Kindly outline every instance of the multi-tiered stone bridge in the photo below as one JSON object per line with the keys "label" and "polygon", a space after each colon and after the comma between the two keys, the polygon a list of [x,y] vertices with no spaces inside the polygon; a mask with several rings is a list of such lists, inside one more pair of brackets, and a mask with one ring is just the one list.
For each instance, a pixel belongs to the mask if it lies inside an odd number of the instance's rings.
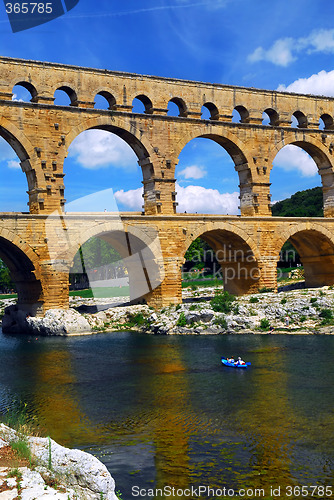
{"label": "multi-tiered stone bridge", "polygon": [[[0,135],[14,148],[28,181],[29,213],[0,213],[0,256],[8,266],[17,287],[19,307],[31,314],[42,314],[45,310],[56,307],[68,308],[68,273],[79,246],[94,235],[109,240],[129,263],[130,287],[138,297],[138,289],[149,303],[157,307],[181,301],[181,268],[186,250],[194,239],[200,236],[212,246],[228,279],[226,285],[229,290],[237,294],[249,293],[263,286],[276,288],[276,266],[282,245],[289,239],[298,251],[305,269],[306,284],[312,286],[334,284],[334,99],[322,97],[165,78],[0,57]],[[63,163],[71,143],[80,133],[90,129],[98,129],[110,131],[125,140],[137,155],[143,178],[143,213],[107,213],[65,214],[65,185]],[[208,138],[221,145],[231,156],[240,180],[240,216],[176,214],[175,170],[180,152],[189,141],[199,137]],[[299,146],[315,160],[322,181],[324,218],[280,218],[271,216],[270,201],[270,173],[275,155],[287,144]],[[31,93],[31,102],[12,101],[14,85],[21,85]],[[54,92],[59,89],[67,93],[71,105],[59,106],[54,104]],[[101,95],[110,103],[107,110],[94,109],[95,95]],[[133,113],[132,106],[134,97],[142,101],[144,113]],[[168,116],[167,110],[170,100],[179,107],[179,116]],[[233,109],[240,113],[240,123],[232,122]],[[202,105],[207,108],[211,118],[202,120]],[[270,123],[263,126],[263,111],[269,116]],[[133,271],[139,263],[143,272]],[[291,127],[293,116],[298,126]],[[318,127],[320,118],[324,127]]]}

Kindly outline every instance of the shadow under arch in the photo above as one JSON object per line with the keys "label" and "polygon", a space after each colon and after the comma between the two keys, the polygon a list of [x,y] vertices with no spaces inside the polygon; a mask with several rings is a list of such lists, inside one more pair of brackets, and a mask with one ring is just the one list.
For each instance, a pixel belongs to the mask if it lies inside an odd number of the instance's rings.
{"label": "shadow under arch", "polygon": [[306,140],[289,140],[287,136],[285,140],[277,143],[275,149],[271,154],[268,160],[269,165],[272,165],[277,153],[287,145],[293,145],[299,147],[311,156],[318,168],[318,172],[321,177],[323,197],[323,205],[324,217],[334,217],[334,166],[331,162],[329,152],[329,145],[310,137]]}
{"label": "shadow under arch", "polygon": [[314,224],[313,228],[308,224],[298,224],[298,229],[292,229],[284,233],[277,241],[277,254],[279,252],[286,241],[290,241],[297,251],[304,269],[305,279],[305,286],[309,288],[326,286],[334,284],[334,240],[333,235],[319,224]]}
{"label": "shadow under arch", "polygon": [[[40,272],[38,263],[31,248],[25,244],[21,248],[11,241],[0,234],[0,257],[7,266],[9,270],[12,281],[15,283],[18,295],[17,308],[31,315],[36,315],[41,309],[43,304],[42,297],[42,287],[41,282],[37,277]],[[12,233],[12,237],[15,241],[15,237]],[[2,331],[6,331],[5,326]]]}
{"label": "shadow under arch", "polygon": [[216,276],[223,279],[224,285],[224,289],[232,294],[239,295],[254,293],[258,291],[260,279],[260,272],[258,260],[258,252],[254,243],[250,241],[249,237],[242,232],[239,234],[233,229],[228,227],[214,227],[204,232],[199,231],[187,240],[188,247],[192,241],[199,237],[208,243],[215,253],[215,256],[221,267],[221,276]]}
{"label": "shadow under arch", "polygon": [[[78,249],[86,243],[92,238],[99,238],[105,241],[118,252],[122,259],[122,265],[127,268],[129,280],[130,301],[135,302],[141,302],[149,294],[160,285],[164,277],[164,267],[159,238],[157,231],[152,227],[148,227],[143,230],[130,226],[124,227],[120,221],[116,221],[116,223],[109,222],[90,227],[91,228],[79,235],[80,241],[73,242],[72,246],[68,250],[68,255],[67,260],[69,264],[69,273]],[[107,286],[113,286],[107,278],[104,283],[94,282],[94,274],[95,270],[86,269],[93,293],[95,287]],[[85,261],[85,252],[83,252],[83,258]],[[111,262],[109,267],[113,265]]]}

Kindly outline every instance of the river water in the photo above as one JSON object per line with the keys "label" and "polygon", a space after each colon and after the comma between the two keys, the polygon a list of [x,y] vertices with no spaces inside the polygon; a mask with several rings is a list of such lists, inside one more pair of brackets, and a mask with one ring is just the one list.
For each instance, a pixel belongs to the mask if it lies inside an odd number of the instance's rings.
{"label": "river water", "polygon": [[[123,500],[131,498],[196,498],[196,491],[191,493],[186,488],[203,486],[212,488],[249,489],[247,498],[331,498],[329,486],[334,485],[334,402],[333,393],[334,371],[334,337],[295,335],[155,336],[123,332],[71,338],[40,338],[0,335],[0,411],[13,406],[15,401],[23,401],[55,440],[67,446],[80,448],[93,453],[105,463],[116,481],[116,489],[122,492]],[[253,364],[245,370],[222,367],[220,359],[222,355],[239,355]],[[180,490],[177,495],[153,496],[152,489],[167,486]],[[297,489],[291,497],[289,487],[304,486],[304,495],[299,495]],[[272,487],[281,489],[276,496],[270,493]]]}

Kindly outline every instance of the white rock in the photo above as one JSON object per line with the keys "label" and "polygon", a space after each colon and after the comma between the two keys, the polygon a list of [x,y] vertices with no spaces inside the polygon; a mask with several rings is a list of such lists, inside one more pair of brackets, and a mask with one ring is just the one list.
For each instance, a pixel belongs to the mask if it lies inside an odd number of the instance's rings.
{"label": "white rock", "polygon": [[51,309],[46,312],[44,317],[28,317],[26,320],[31,333],[38,335],[59,335],[82,334],[91,332],[90,326],[87,320],[78,312],[72,309],[65,310],[59,309]]}

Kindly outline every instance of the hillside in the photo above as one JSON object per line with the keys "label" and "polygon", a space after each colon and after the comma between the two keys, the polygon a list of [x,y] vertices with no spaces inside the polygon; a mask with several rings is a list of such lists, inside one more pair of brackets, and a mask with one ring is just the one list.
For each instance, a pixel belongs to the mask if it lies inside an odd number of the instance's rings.
{"label": "hillside", "polygon": [[275,203],[272,207],[272,216],[293,217],[323,217],[323,206],[322,187],[317,187],[297,192],[289,198]]}

